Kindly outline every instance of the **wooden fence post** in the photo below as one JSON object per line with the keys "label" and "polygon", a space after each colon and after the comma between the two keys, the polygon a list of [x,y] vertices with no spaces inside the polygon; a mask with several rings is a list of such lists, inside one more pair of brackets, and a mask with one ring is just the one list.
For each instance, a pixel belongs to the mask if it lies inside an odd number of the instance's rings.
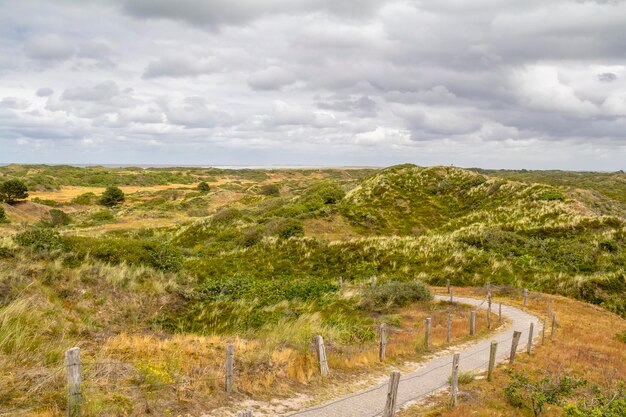
{"label": "wooden fence post", "polygon": [[80,347],[73,347],[65,352],[68,395],[68,417],[78,417],[81,413],[81,387],[82,377],[81,372]]}
{"label": "wooden fence post", "polygon": [[253,415],[252,410],[244,410],[246,411],[241,411],[237,412],[237,417],[252,417]]}
{"label": "wooden fence post", "polygon": [[381,417],[394,417],[396,408],[397,398],[397,394],[400,378],[400,371],[392,371],[389,382],[386,403],[384,410]]}
{"label": "wooden fence post", "polygon": [[487,319],[487,323],[488,329],[491,329],[491,319],[492,301],[491,292],[489,292],[488,297]]}
{"label": "wooden fence post", "polygon": [[554,312],[552,312],[552,316],[551,333],[551,338],[553,338],[557,324],[556,313]]}
{"label": "wooden fence post", "polygon": [[426,318],[425,321],[425,336],[424,345],[426,350],[430,350],[430,342],[431,322],[431,318]]}
{"label": "wooden fence post", "polygon": [[552,299],[549,299],[548,302],[548,315],[551,316],[552,314]]}
{"label": "wooden fence post", "polygon": [[380,336],[379,355],[379,359],[382,363],[385,359],[386,347],[387,341],[386,332],[387,334],[386,324],[384,323],[380,325]]}
{"label": "wooden fence post", "polygon": [[452,287],[450,290],[450,303],[453,303],[454,290]]}
{"label": "wooden fence post", "polygon": [[535,323],[531,322],[529,328],[529,335],[527,347],[527,352],[529,355],[531,354],[533,339],[534,328],[534,324]]}
{"label": "wooden fence post", "polygon": [[233,368],[234,362],[234,346],[232,343],[228,343],[226,351],[225,374],[225,386],[226,392],[230,394],[232,391]]}
{"label": "wooden fence post", "polygon": [[451,342],[452,325],[452,321],[451,314],[449,311],[447,319],[447,344],[450,344]]}
{"label": "wooden fence post", "polygon": [[450,281],[448,278],[447,283],[447,293],[450,294]]}
{"label": "wooden fence post", "polygon": [[323,337],[320,334],[315,337],[315,342],[316,352],[318,360],[320,371],[321,377],[325,377],[329,374],[329,370]]}
{"label": "wooden fence post", "polygon": [[455,353],[453,356],[452,368],[451,381],[451,407],[455,407],[457,403],[458,389],[458,374],[460,357],[460,353]]}
{"label": "wooden fence post", "polygon": [[521,331],[514,331],[513,336],[509,361],[510,364],[513,364],[514,362],[517,349],[521,335]]}
{"label": "wooden fence post", "polygon": [[542,330],[542,345],[545,344],[545,338],[546,332],[547,322],[546,318],[543,319]]}
{"label": "wooden fence post", "polygon": [[502,303],[499,303],[499,313],[498,311],[499,317],[499,322],[502,322]]}
{"label": "wooden fence post", "polygon": [[497,347],[498,344],[497,341],[492,341],[490,347],[489,363],[488,368],[488,373],[487,380],[490,381],[492,380],[493,371],[494,371],[496,357]]}
{"label": "wooden fence post", "polygon": [[528,289],[524,288],[523,293],[523,304],[526,308],[527,305],[528,299]]}
{"label": "wooden fence post", "polygon": [[475,334],[475,330],[476,314],[476,310],[472,310],[470,314],[470,327],[469,332],[470,336],[474,336]]}

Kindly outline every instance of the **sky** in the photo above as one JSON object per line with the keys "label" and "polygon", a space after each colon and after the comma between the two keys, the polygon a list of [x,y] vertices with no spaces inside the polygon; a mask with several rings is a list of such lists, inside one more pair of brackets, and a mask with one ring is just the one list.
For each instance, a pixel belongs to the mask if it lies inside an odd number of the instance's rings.
{"label": "sky", "polygon": [[519,169],[626,170],[626,0],[435,0],[429,1],[353,0],[0,0],[0,163],[146,164],[290,166],[385,166],[400,163]]}

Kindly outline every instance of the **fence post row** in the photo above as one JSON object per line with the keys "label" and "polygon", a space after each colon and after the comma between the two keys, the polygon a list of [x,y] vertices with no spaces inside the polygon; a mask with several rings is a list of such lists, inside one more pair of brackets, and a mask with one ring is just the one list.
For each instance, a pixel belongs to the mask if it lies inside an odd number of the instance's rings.
{"label": "fence post row", "polygon": [[488,368],[488,373],[487,380],[491,382],[495,364],[497,349],[497,345],[498,345],[497,341],[492,341],[490,347],[489,363]]}
{"label": "fence post row", "polygon": [[426,318],[425,321],[425,336],[424,345],[426,350],[430,350],[430,342],[431,322],[431,318]]}
{"label": "fence post row", "polygon": [[533,339],[534,327],[534,323],[532,322],[531,321],[529,328],[529,334],[527,348],[527,352],[530,356],[532,347]]}
{"label": "fence post row", "polygon": [[455,407],[457,403],[458,387],[458,374],[460,357],[460,353],[455,353],[453,356],[452,368],[451,381],[451,407]]}
{"label": "fence post row", "polygon": [[397,398],[397,394],[400,378],[400,371],[392,371],[389,382],[386,403],[384,410],[381,417],[394,417],[396,408]]}
{"label": "fence post row", "polygon": [[380,336],[379,355],[379,359],[382,363],[385,359],[386,347],[387,341],[387,337],[386,332],[387,334],[386,324],[384,323],[380,325]]}
{"label": "fence post row", "polygon": [[517,350],[518,344],[521,336],[521,332],[519,331],[514,331],[513,336],[511,347],[511,351],[509,361],[510,365],[514,363],[515,357]]}
{"label": "fence post row", "polygon": [[475,334],[475,330],[476,314],[476,310],[472,310],[470,314],[470,327],[469,332],[470,336],[474,336]]}
{"label": "fence post row", "polygon": [[315,338],[315,344],[317,356],[319,364],[320,373],[323,378],[329,374],[329,369],[325,349],[324,341],[322,335],[316,335]]}
{"label": "fence post row", "polygon": [[81,372],[80,347],[73,347],[65,352],[66,369],[68,390],[68,417],[76,417],[80,416],[81,398],[81,387],[82,377]]}
{"label": "fence post row", "polygon": [[232,378],[233,374],[234,356],[234,346],[232,343],[228,343],[226,351],[225,374],[225,386],[226,392],[230,394],[232,391]]}

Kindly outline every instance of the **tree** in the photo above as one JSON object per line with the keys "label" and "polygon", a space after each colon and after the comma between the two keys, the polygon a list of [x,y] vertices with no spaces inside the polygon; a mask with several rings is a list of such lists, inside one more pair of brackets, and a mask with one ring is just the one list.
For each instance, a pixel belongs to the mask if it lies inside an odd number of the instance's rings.
{"label": "tree", "polygon": [[105,206],[110,207],[123,203],[125,200],[125,196],[123,191],[119,187],[113,186],[108,186],[102,194],[99,201],[100,204]]}
{"label": "tree", "polygon": [[3,201],[9,204],[16,202],[17,200],[24,199],[28,197],[28,190],[26,185],[22,181],[18,180],[8,180],[1,184],[0,185],[0,201]]}
{"label": "tree", "polygon": [[210,187],[207,183],[203,181],[204,182],[200,182],[197,186],[198,191],[203,192],[205,193],[210,191]]}

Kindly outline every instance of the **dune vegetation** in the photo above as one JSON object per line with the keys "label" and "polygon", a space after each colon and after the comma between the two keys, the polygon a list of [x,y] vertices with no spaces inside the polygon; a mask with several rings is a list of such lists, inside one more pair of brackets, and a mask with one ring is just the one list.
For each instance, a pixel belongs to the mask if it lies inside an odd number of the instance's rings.
{"label": "dune vegetation", "polygon": [[[423,356],[423,319],[431,315],[435,323],[434,348],[443,347],[446,305],[432,302],[432,286],[478,287],[490,283],[565,296],[595,305],[620,327],[626,314],[626,227],[623,202],[626,186],[622,173],[597,183],[598,173],[520,173],[402,165],[384,169],[232,170],[205,168],[125,168],[11,165],[0,168],[0,181],[21,180],[28,186],[29,199],[2,205],[5,220],[0,220],[0,386],[0,413],[9,410],[32,416],[62,416],[65,405],[64,351],[80,345],[86,366],[85,416],[197,414],[243,401],[293,397],[296,393],[319,393],[330,388],[318,375],[311,339],[322,333],[332,354],[333,385],[384,370],[377,357],[378,326],[387,322],[394,330],[387,360],[397,364]],[[234,397],[223,393],[223,362],[227,342],[234,343],[237,354],[237,388]],[[454,342],[466,340],[461,325],[467,318],[467,308],[454,311]],[[118,187],[125,197],[102,206],[102,194],[109,187]]]}

